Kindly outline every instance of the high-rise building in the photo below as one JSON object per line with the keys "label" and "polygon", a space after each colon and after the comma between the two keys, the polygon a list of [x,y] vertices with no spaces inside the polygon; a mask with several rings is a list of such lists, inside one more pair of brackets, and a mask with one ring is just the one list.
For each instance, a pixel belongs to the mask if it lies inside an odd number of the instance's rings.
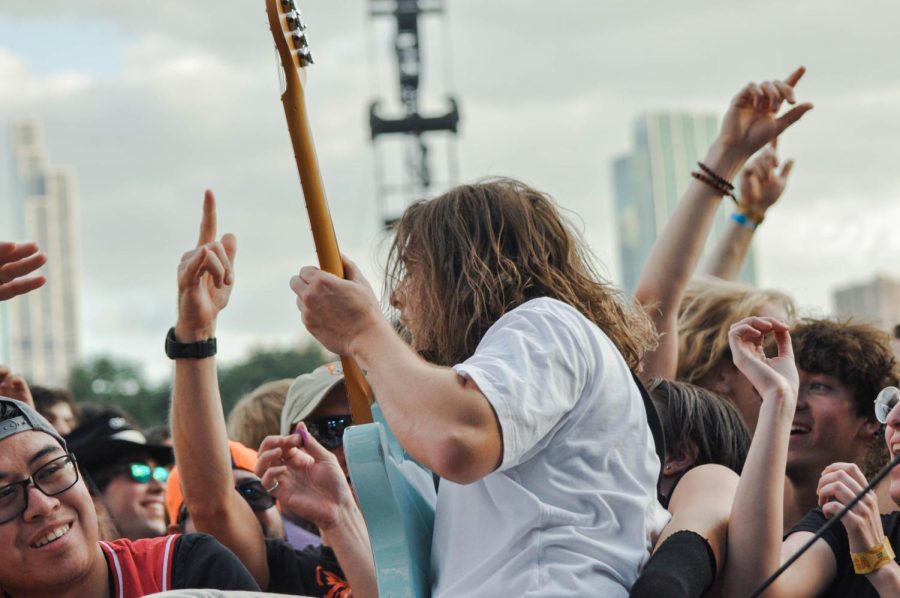
{"label": "high-rise building", "polygon": [[43,270],[49,281],[41,289],[7,302],[2,324],[3,357],[12,369],[23,374],[32,383],[55,385],[64,384],[71,368],[78,361],[80,349],[79,317],[80,307],[80,260],[78,247],[75,172],[69,167],[51,165],[43,142],[39,123],[33,120],[15,121],[10,128],[10,149],[12,172],[10,202],[4,211],[9,220],[6,232],[15,240],[36,241],[49,260]]}
{"label": "high-rise building", "polygon": [[[629,295],[633,293],[642,268],[648,257],[653,244],[665,225],[678,200],[691,182],[691,172],[697,169],[697,161],[703,158],[718,133],[718,118],[712,114],[670,113],[656,113],[640,116],[634,126],[632,151],[616,159],[613,164],[614,191],[623,288]],[[711,244],[723,227],[733,208],[724,200],[710,239]],[[755,266],[752,250],[748,255],[740,279],[755,284]]]}
{"label": "high-rise building", "polygon": [[835,290],[833,296],[836,311],[841,316],[851,316],[873,324],[887,331],[892,331],[895,325],[900,324],[900,281],[883,275],[879,275],[869,282],[851,285]]}

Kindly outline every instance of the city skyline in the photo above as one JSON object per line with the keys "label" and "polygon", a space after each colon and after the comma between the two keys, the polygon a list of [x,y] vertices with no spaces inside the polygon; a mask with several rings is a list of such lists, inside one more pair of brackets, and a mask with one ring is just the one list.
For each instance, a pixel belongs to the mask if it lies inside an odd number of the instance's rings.
{"label": "city skyline", "polygon": [[8,303],[3,320],[2,350],[5,361],[33,383],[56,386],[67,384],[71,368],[80,360],[80,274],[82,267],[79,248],[76,177],[73,167],[52,163],[43,140],[40,123],[34,119],[11,122],[9,129],[11,192],[0,204],[5,204],[3,212],[9,219],[9,229],[15,237],[35,241],[47,256],[47,263],[41,270],[49,282],[39,289]]}

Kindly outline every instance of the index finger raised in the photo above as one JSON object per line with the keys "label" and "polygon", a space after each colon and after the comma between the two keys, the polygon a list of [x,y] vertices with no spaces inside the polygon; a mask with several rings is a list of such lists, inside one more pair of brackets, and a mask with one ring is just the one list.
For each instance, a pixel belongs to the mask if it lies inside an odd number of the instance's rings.
{"label": "index finger raised", "polygon": [[203,207],[203,211],[200,228],[198,243],[198,247],[215,240],[217,227],[215,199],[212,190],[206,190],[204,197]]}
{"label": "index finger raised", "polygon": [[784,82],[791,87],[794,87],[799,81],[805,73],[805,67],[801,66],[794,71],[786,78],[785,77]]}

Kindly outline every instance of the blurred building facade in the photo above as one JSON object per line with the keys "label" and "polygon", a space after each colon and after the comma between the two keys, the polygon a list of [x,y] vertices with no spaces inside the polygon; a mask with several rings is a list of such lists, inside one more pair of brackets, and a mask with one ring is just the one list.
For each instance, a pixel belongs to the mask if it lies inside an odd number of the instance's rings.
{"label": "blurred building facade", "polygon": [[[665,225],[678,200],[692,181],[691,172],[697,169],[697,161],[702,160],[718,133],[718,118],[713,114],[702,114],[669,112],[646,114],[638,118],[633,129],[633,146],[630,152],[615,159],[612,166],[617,231],[619,235],[619,249],[623,288],[629,294],[633,294],[641,270],[648,257],[653,244]],[[712,246],[734,208],[729,200],[724,200],[720,208],[707,247]],[[756,282],[754,255],[750,249],[740,279],[751,284]]]}
{"label": "blurred building facade", "polygon": [[869,282],[851,285],[835,290],[833,294],[835,309],[840,316],[856,318],[873,324],[889,332],[900,322],[900,280],[883,275],[879,275]]}
{"label": "blurred building facade", "polygon": [[49,280],[41,289],[4,303],[0,341],[3,361],[14,371],[24,374],[29,382],[50,385],[65,385],[70,370],[78,361],[80,353],[80,259],[77,211],[76,178],[72,167],[51,165],[43,143],[41,126],[36,120],[21,120],[10,124],[9,149],[11,172],[9,196],[3,211],[8,220],[5,233],[10,235],[10,240],[36,242],[49,259],[41,271]]}

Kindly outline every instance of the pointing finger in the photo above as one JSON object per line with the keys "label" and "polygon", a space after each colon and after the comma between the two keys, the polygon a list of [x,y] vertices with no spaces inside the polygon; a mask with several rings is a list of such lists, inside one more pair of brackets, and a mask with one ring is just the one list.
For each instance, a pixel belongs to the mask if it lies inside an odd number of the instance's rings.
{"label": "pointing finger", "polygon": [[776,120],[776,135],[781,134],[786,129],[802,117],[805,113],[813,108],[812,103],[805,103],[794,107]]}
{"label": "pointing finger", "polygon": [[780,175],[781,179],[786,179],[789,175],[793,167],[794,163],[794,159],[788,159],[784,164],[781,170]]}
{"label": "pointing finger", "polygon": [[207,190],[204,196],[203,211],[198,242],[198,247],[214,241],[215,240],[217,224],[216,219],[216,211],[215,200],[212,190]]}
{"label": "pointing finger", "polygon": [[805,67],[800,66],[787,77],[784,82],[791,87],[794,87],[799,81],[805,73]]}

